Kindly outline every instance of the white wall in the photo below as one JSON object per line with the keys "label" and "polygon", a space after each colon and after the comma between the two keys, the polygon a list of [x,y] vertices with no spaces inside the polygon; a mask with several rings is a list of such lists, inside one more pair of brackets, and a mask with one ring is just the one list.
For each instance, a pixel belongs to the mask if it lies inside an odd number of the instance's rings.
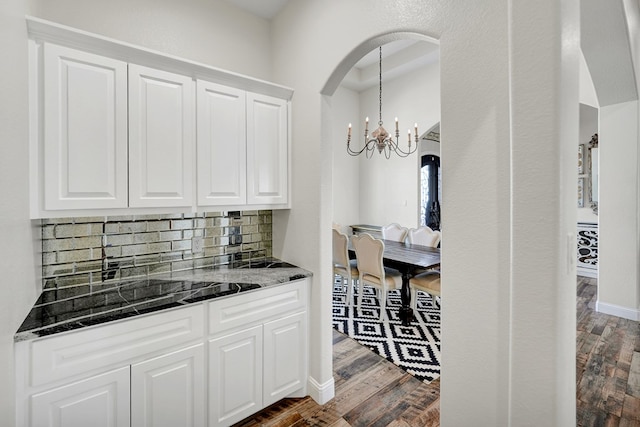
{"label": "white wall", "polygon": [[443,296],[443,371],[441,393],[441,423],[442,427],[474,425],[492,426],[525,425],[565,426],[575,424],[575,143],[565,143],[578,140],[578,5],[547,0],[533,4],[495,0],[477,2],[395,1],[310,1],[289,3],[272,27],[274,76],[296,89],[293,105],[294,208],[288,212],[274,212],[274,253],[314,271],[311,299],[311,351],[310,370],[316,399],[330,396],[333,386],[331,370],[331,223],[333,211],[330,142],[325,141],[333,129],[330,98],[336,85],[359,58],[377,46],[389,33],[414,32],[440,39],[441,76],[443,191],[443,214],[447,245],[442,254]]}
{"label": "white wall", "polygon": [[[389,160],[376,152],[371,159],[360,158],[360,223],[382,225],[395,222],[409,228],[419,226],[419,179],[420,157],[418,151],[405,159],[394,155]],[[414,124],[418,123],[420,135],[440,121],[440,76],[439,63],[437,62],[411,72],[397,79],[383,82],[383,90],[382,117],[385,129],[391,134],[395,134],[395,117],[399,118],[400,147],[407,150],[407,130],[410,129],[412,134],[412,147],[415,147]],[[368,116],[370,133],[377,128],[379,113],[378,105],[379,89],[377,85],[361,93],[360,100],[360,113],[357,119],[361,120],[360,126],[364,127],[364,118]],[[363,143],[362,138],[354,140],[361,148]]]}
{"label": "white wall", "polygon": [[0,63],[0,163],[0,234],[4,243],[0,246],[0,255],[2,275],[0,292],[0,425],[14,426],[14,379],[13,336],[36,299],[40,286],[38,273],[41,263],[40,259],[39,228],[29,220],[28,156],[28,137],[27,130],[28,110],[27,101],[28,83],[26,31],[24,17],[25,9],[23,0],[5,0],[0,5],[0,36],[3,41],[3,54]]}
{"label": "white wall", "polygon": [[360,116],[359,109],[359,94],[354,91],[340,86],[331,100],[331,109],[333,128],[331,137],[333,154],[332,177],[333,186],[332,190],[333,198],[333,222],[342,225],[343,227],[361,223],[360,216],[359,190],[360,186],[359,159],[348,154],[346,148],[347,131],[348,123],[352,122],[352,141],[354,147],[359,145],[361,132],[359,120],[355,119]]}
{"label": "white wall", "polygon": [[639,266],[638,253],[638,237],[637,207],[639,199],[638,190],[638,100],[608,106],[600,108],[599,129],[599,167],[599,228],[598,247],[599,251],[598,268],[598,299],[596,305],[598,311],[640,321],[640,295],[638,271]]}
{"label": "white wall", "polygon": [[581,51],[580,55],[579,80],[579,103],[587,105],[597,108],[598,104],[597,97],[593,82],[587,65],[584,56]]}
{"label": "white wall", "polygon": [[107,1],[93,0],[82,1],[78,0],[29,0],[32,15],[66,25],[181,57],[250,76],[267,80],[271,80],[269,22],[237,8],[222,0],[111,0]]}
{"label": "white wall", "polygon": [[599,244],[598,263],[598,298],[596,309],[602,312],[636,320],[640,320],[640,249],[638,245],[638,224],[640,208],[639,184],[640,168],[639,134],[640,114],[638,103],[638,83],[640,79],[640,11],[638,3],[632,0],[618,0],[604,5],[599,2],[581,1],[583,27],[582,42],[593,85],[598,96],[597,101],[599,108],[599,202],[598,225]]}

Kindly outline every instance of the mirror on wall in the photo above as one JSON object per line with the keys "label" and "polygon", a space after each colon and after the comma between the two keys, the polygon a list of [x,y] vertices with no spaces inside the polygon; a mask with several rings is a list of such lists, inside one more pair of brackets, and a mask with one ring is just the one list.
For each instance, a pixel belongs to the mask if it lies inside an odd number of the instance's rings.
{"label": "mirror on wall", "polygon": [[598,135],[597,133],[592,136],[591,140],[587,146],[587,157],[588,179],[589,188],[588,195],[590,206],[595,214],[598,214],[598,176],[599,166],[598,168],[599,160]]}

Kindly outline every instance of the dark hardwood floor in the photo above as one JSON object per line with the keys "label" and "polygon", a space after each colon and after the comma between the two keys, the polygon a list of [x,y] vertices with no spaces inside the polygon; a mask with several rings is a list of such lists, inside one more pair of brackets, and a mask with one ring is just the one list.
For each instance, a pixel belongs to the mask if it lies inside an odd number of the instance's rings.
{"label": "dark hardwood floor", "polygon": [[[335,398],[323,406],[317,405],[311,398],[285,399],[238,423],[235,427],[273,427],[330,426],[335,427],[358,426],[401,426],[422,427],[439,426],[439,379],[427,385],[417,380],[397,367],[341,333],[334,331],[334,350],[333,355],[335,387]],[[596,280],[579,277],[577,283],[577,340],[576,347],[577,415],[576,426],[581,427],[640,427],[640,328],[637,322],[595,312]]]}

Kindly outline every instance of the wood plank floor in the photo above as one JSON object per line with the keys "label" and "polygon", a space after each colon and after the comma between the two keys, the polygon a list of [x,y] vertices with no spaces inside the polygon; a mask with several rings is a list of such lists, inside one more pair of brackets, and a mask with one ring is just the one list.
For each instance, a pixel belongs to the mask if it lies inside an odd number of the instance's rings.
{"label": "wood plank floor", "polygon": [[[336,427],[359,426],[427,427],[439,425],[439,379],[427,385],[417,380],[397,367],[341,333],[334,331],[333,363],[336,397],[324,406],[317,405],[311,398],[285,399],[238,423],[235,427],[280,427],[327,426]],[[640,323],[595,312],[596,280],[579,277],[577,283],[577,341],[576,345],[577,415],[576,426],[581,427],[640,427]]]}
{"label": "wood plank floor", "polygon": [[618,426],[623,427],[640,427],[640,323],[633,321],[595,312],[596,288],[596,280],[579,277],[577,299],[577,345],[576,349],[577,411],[577,426],[582,427]]}

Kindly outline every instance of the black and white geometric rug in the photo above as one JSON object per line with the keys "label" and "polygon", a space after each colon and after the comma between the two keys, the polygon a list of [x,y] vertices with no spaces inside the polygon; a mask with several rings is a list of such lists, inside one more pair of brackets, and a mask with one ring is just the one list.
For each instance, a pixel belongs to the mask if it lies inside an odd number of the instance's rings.
{"label": "black and white geometric rug", "polygon": [[[398,317],[398,310],[401,305],[400,291],[389,291],[386,309],[386,316],[382,322],[379,321],[380,303],[373,288],[365,286],[361,309],[359,311],[354,301],[350,306],[346,305],[346,285],[342,285],[338,276],[335,278],[333,292],[333,328],[347,335],[393,363],[423,382],[428,383],[440,376],[441,347],[440,338],[440,308],[434,308],[430,295],[419,292],[417,310],[413,316],[422,319],[422,323],[415,320],[408,326],[403,326]],[[353,294],[359,299],[356,286]]]}

